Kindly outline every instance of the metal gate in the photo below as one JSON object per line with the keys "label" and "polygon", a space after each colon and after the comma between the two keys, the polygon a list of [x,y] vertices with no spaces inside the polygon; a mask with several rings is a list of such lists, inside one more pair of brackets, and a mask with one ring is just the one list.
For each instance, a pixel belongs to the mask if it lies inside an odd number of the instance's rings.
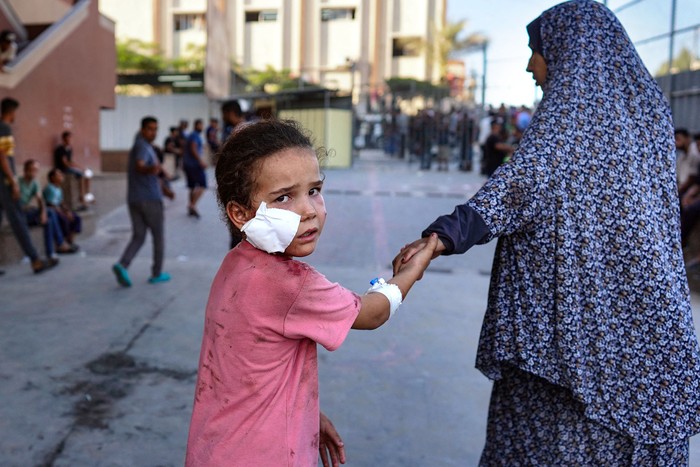
{"label": "metal gate", "polygon": [[700,70],[686,71],[659,77],[656,79],[669,100],[673,114],[674,124],[675,128],[686,128],[692,133],[700,133]]}

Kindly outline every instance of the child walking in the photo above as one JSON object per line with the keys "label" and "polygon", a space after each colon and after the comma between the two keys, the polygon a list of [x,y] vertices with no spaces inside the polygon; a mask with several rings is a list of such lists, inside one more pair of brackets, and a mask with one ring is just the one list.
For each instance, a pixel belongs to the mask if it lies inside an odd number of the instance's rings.
{"label": "child walking", "polygon": [[341,345],[350,329],[374,329],[386,322],[427,267],[437,244],[436,238],[408,262],[388,281],[378,280],[363,297],[330,281],[308,265],[293,258],[309,256],[315,249],[325,223],[326,211],[322,194],[323,180],[311,141],[294,121],[264,120],[241,127],[227,141],[221,151],[216,168],[218,199],[232,233],[244,239],[225,257],[213,282],[206,310],[204,333],[186,459],[186,466],[317,466],[319,451],[324,466],[346,463],[343,443],[331,422],[319,411],[317,343],[332,351]]}

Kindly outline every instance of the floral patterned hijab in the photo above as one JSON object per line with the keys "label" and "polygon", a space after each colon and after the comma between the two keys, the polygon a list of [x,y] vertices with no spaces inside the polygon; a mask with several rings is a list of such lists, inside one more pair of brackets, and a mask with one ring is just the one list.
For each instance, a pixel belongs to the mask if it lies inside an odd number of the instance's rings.
{"label": "floral patterned hijab", "polygon": [[586,416],[644,443],[659,443],[685,438],[700,431],[700,354],[693,324],[679,235],[679,212],[675,176],[673,130],[669,107],[655,80],[649,74],[619,21],[603,4],[589,0],[572,0],[549,9],[540,16],[541,51],[548,68],[544,96],[511,161],[501,167],[468,203],[486,222],[492,237],[498,237],[488,304],[477,357],[477,367],[492,379],[499,379],[502,365],[513,365],[569,389],[586,407]]}
{"label": "floral patterned hijab", "polygon": [[537,53],[542,54],[542,43],[540,30],[541,28],[541,16],[529,23],[526,28],[529,36],[529,43],[528,45],[532,51]]}

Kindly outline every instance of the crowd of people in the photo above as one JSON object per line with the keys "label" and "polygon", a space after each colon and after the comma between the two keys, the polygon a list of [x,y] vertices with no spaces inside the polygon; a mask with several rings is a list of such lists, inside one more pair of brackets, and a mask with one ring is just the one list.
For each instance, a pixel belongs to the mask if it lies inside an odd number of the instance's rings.
{"label": "crowd of people", "polygon": [[[444,112],[430,108],[418,111],[415,115],[410,116],[398,110],[389,111],[383,120],[380,133],[384,152],[389,155],[403,157],[408,154],[411,161],[418,160],[422,170],[429,170],[434,160],[437,164],[437,171],[448,171],[455,151],[459,151],[460,166],[461,170],[471,170],[472,157],[471,144],[476,133],[473,119],[469,112],[464,109],[456,109]],[[376,145],[375,136],[368,133],[364,146]]]}
{"label": "crowd of people", "polygon": [[497,111],[490,109],[485,117],[481,119],[479,126],[478,141],[481,152],[481,174],[490,178],[503,163],[508,161],[517,148],[524,132],[530,122],[532,114],[530,109],[524,106],[517,108],[501,105]]}
{"label": "crowd of people", "polygon": [[[408,154],[410,161],[419,160],[421,170],[430,170],[434,161],[437,165],[437,171],[448,171],[452,161],[458,160],[460,170],[469,171],[473,169],[474,144],[478,143],[481,156],[481,174],[491,176],[500,165],[508,160],[510,155],[514,152],[532,116],[532,110],[526,106],[516,107],[507,107],[503,104],[497,109],[489,108],[480,120],[474,111],[464,108],[441,111],[430,108],[424,109],[411,116],[396,110],[387,113],[381,124],[381,144],[387,155],[403,157]],[[376,140],[374,130],[365,130],[365,141],[360,142],[364,146],[377,146],[380,140]]]}
{"label": "crowd of people", "polygon": [[[8,96],[0,103],[0,222],[4,213],[14,236],[31,265],[33,272],[38,274],[59,264],[58,255],[76,253],[80,249],[75,239],[82,229],[81,211],[86,211],[95,198],[91,191],[92,171],[79,166],[73,159],[72,131],[63,131],[53,154],[53,166],[48,172],[44,184],[40,181],[41,165],[36,159],[25,159],[21,173],[17,173],[14,154],[16,145],[11,126],[20,103]],[[230,100],[223,103],[221,110],[221,129],[217,118],[211,118],[205,130],[203,119],[194,119],[192,131],[188,132],[188,120],[181,120],[179,126],[171,127],[161,147],[156,141],[158,122],[154,117],[144,117],[129,155],[127,199],[132,226],[132,237],[120,260],[112,268],[122,286],[132,285],[126,269],[142,245],[149,230],[153,235],[154,255],[151,283],[168,281],[170,276],[162,272],[162,261],[164,248],[162,198],[175,198],[171,183],[184,175],[189,192],[188,215],[199,220],[198,202],[207,188],[206,167],[215,163],[220,144],[233,132],[234,127],[246,119],[238,101]],[[30,227],[39,227],[43,229],[45,257],[40,256],[30,236]],[[76,182],[79,202],[75,206],[64,191],[73,178]],[[173,157],[175,173],[169,174],[164,167],[165,156]],[[238,239],[231,237],[231,248],[238,243]]]}
{"label": "crowd of people", "polygon": [[[5,212],[12,232],[30,263],[34,273],[40,273],[59,264],[58,254],[75,254],[80,248],[75,242],[76,235],[80,233],[82,228],[81,218],[78,212],[86,210],[89,203],[94,202],[94,197],[90,191],[91,170],[82,168],[72,160],[71,131],[64,131],[61,135],[61,142],[54,150],[54,165],[48,173],[44,189],[39,179],[40,165],[37,160],[29,159],[24,162],[22,173],[18,175],[15,166],[15,142],[11,127],[20,103],[11,97],[6,97],[0,103],[0,221]],[[78,180],[79,190],[79,204],[75,209],[64,194],[66,177],[74,177]],[[43,230],[45,258],[41,258],[30,236],[29,227],[40,226]]]}
{"label": "crowd of people", "polygon": [[[151,116],[144,117],[129,155],[127,174],[127,202],[132,228],[131,238],[119,260],[111,267],[118,283],[125,288],[133,284],[127,269],[143,244],[147,233],[151,233],[153,244],[153,262],[149,282],[153,284],[170,281],[171,275],[163,270],[163,260],[165,251],[163,197],[175,198],[170,183],[184,175],[189,192],[187,215],[196,219],[201,217],[196,205],[208,187],[206,169],[209,163],[215,164],[221,142],[226,140],[244,117],[240,104],[235,100],[228,100],[221,105],[221,116],[224,127],[219,130],[219,119],[211,118],[205,131],[203,119],[193,120],[193,129],[188,133],[188,120],[181,120],[178,126],[170,127],[162,147],[156,144],[158,129],[158,120]],[[175,173],[169,174],[163,166],[166,155],[173,157]],[[209,162],[205,155],[205,143],[211,156]],[[231,239],[231,249],[238,241]]]}

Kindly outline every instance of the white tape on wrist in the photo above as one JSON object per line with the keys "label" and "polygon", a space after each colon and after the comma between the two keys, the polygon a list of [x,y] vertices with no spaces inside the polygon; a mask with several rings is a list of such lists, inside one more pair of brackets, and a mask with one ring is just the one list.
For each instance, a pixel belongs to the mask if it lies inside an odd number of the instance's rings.
{"label": "white tape on wrist", "polygon": [[385,296],[390,301],[390,317],[393,315],[402,303],[403,296],[401,290],[397,285],[388,283],[382,278],[376,278],[370,281],[371,287],[367,290],[367,294],[374,293],[379,293]]}

